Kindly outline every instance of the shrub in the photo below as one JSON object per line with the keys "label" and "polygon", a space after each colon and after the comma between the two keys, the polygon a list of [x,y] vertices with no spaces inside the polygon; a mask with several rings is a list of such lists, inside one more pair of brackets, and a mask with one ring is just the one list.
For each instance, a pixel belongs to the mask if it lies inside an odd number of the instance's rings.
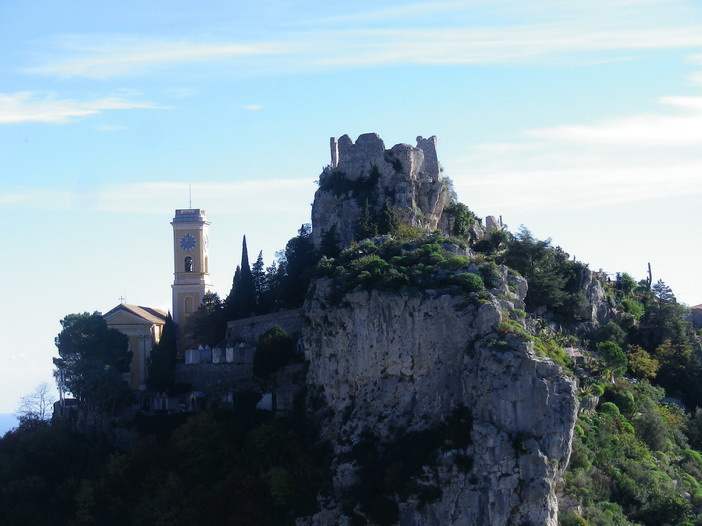
{"label": "shrub", "polygon": [[622,306],[624,311],[634,316],[636,319],[640,319],[643,315],[645,311],[643,304],[636,300],[631,298],[627,298],[622,301]]}
{"label": "shrub", "polygon": [[460,274],[456,274],[451,276],[450,281],[460,286],[468,292],[479,292],[485,289],[485,285],[482,278],[479,275],[471,273],[464,273]]}
{"label": "shrub", "polygon": [[563,347],[553,338],[543,335],[533,338],[534,344],[534,350],[540,355],[548,358],[560,365],[567,368],[572,367],[573,362],[567,355]]}
{"label": "shrub", "polygon": [[572,511],[569,511],[560,518],[559,522],[561,526],[589,526],[589,522],[585,519],[579,515]]}
{"label": "shrub", "polygon": [[619,408],[614,403],[610,402],[606,402],[600,405],[600,412],[611,416],[617,418],[622,417]]}
{"label": "shrub", "polygon": [[443,261],[440,265],[441,268],[452,271],[456,271],[465,268],[469,265],[470,261],[467,257],[463,256],[454,256]]}
{"label": "shrub", "polygon": [[274,326],[263,334],[259,339],[253,361],[253,371],[256,376],[264,378],[281,369],[292,358],[293,352],[293,342],[282,327],[278,326]]}

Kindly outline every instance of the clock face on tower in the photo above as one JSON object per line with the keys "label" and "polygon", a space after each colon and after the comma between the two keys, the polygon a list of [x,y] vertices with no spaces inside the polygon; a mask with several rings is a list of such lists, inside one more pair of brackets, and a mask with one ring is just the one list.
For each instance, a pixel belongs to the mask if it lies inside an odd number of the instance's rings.
{"label": "clock face on tower", "polygon": [[185,234],[180,237],[179,242],[180,246],[183,250],[190,251],[195,248],[196,244],[196,239],[193,235],[189,234]]}

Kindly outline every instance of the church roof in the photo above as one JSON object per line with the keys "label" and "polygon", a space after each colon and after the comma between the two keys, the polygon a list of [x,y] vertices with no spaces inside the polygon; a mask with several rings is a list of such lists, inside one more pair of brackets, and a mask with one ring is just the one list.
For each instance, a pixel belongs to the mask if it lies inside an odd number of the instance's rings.
{"label": "church roof", "polygon": [[149,307],[124,304],[120,304],[115,307],[103,315],[104,318],[109,318],[121,311],[125,311],[156,325],[164,325],[168,315],[163,311],[159,309]]}

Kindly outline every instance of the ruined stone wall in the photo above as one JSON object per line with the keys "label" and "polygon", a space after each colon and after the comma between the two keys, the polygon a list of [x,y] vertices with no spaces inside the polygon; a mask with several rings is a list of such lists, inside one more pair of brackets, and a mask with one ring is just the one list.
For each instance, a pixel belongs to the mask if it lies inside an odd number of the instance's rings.
{"label": "ruined stone wall", "polygon": [[273,327],[277,325],[282,327],[288,335],[299,334],[303,326],[303,313],[302,309],[295,309],[247,318],[228,322],[226,336],[227,345],[231,346],[239,342],[245,342],[251,345],[256,345],[260,336]]}
{"label": "ruined stone wall", "polygon": [[244,388],[243,380],[250,379],[253,375],[252,364],[216,363],[184,364],[179,362],[176,367],[176,383],[192,384],[192,391],[203,392],[207,398],[214,399]]}
{"label": "ruined stone wall", "polygon": [[442,178],[436,148],[437,142],[436,137],[425,138],[417,136],[417,147],[399,143],[388,150],[377,133],[361,134],[354,143],[348,135],[331,139],[331,164],[325,168],[319,178],[320,186],[316,193],[312,209],[312,234],[315,245],[319,246],[325,232],[335,231],[342,247],[354,240],[358,219],[367,200],[372,213],[379,213],[387,202],[399,218],[412,226],[432,230],[438,227],[444,208],[450,201],[449,191]]}

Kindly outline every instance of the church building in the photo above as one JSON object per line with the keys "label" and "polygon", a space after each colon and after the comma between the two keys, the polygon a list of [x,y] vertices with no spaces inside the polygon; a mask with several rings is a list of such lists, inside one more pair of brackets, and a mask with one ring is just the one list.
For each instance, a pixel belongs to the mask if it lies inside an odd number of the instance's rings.
{"label": "church building", "polygon": [[174,246],[174,282],[172,286],[172,313],[174,322],[182,328],[188,316],[196,310],[202,301],[205,293],[212,290],[209,273],[208,232],[210,224],[205,215],[205,211],[198,209],[182,209],[176,211],[172,222]]}
{"label": "church building", "polygon": [[159,342],[167,317],[166,313],[158,309],[134,305],[120,304],[103,315],[108,327],[117,329],[128,337],[129,351],[133,352],[128,381],[129,387],[134,390],[145,390],[148,373],[148,358],[154,345]]}
{"label": "church building", "polygon": [[[201,303],[205,293],[212,290],[209,273],[208,248],[208,230],[210,224],[205,215],[205,211],[198,209],[178,209],[171,224],[173,228],[174,278],[172,288],[172,314],[174,322],[182,329],[189,315],[193,313]],[[145,390],[147,386],[148,372],[148,359],[152,349],[160,340],[167,317],[167,313],[155,308],[126,304],[122,303],[103,315],[109,327],[116,329],[125,334],[129,340],[129,350],[133,353],[128,382],[131,389],[138,390]]]}

